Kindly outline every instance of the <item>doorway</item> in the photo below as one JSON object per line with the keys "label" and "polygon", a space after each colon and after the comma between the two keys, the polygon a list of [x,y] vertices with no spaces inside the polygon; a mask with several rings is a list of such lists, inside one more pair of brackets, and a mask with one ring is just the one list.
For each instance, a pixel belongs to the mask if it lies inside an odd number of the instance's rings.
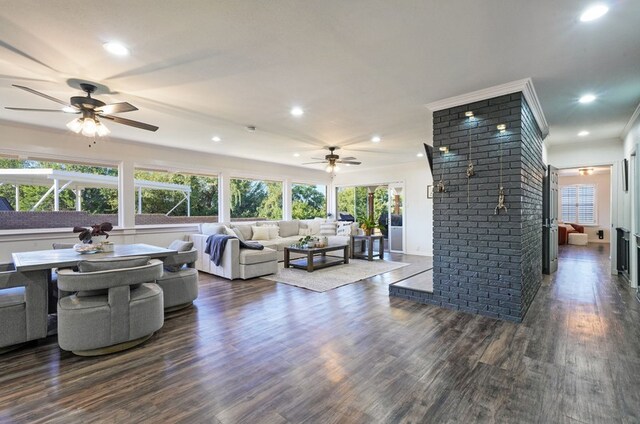
{"label": "doorway", "polygon": [[404,201],[404,183],[380,183],[378,184],[336,187],[336,220],[348,219],[352,217],[356,220],[364,217],[373,219],[378,226],[373,233],[384,236],[385,251],[404,253],[404,212],[405,208]]}

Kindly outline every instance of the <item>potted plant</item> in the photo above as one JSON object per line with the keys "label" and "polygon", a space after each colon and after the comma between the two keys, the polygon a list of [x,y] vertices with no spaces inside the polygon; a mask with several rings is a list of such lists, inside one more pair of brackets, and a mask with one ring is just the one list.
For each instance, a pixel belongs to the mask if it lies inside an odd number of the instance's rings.
{"label": "potted plant", "polygon": [[373,218],[365,217],[364,216],[357,219],[360,226],[365,232],[366,236],[370,236],[372,235],[374,230],[377,228],[383,229],[385,227],[376,222]]}
{"label": "potted plant", "polygon": [[78,237],[81,242],[87,244],[91,244],[95,241],[98,243],[103,240],[94,240],[94,237],[104,237],[106,240],[109,236],[108,231],[111,231],[113,229],[113,225],[108,222],[104,222],[106,223],[92,225],[92,226],[88,228],[75,226],[77,227],[72,228],[74,233],[80,233]]}

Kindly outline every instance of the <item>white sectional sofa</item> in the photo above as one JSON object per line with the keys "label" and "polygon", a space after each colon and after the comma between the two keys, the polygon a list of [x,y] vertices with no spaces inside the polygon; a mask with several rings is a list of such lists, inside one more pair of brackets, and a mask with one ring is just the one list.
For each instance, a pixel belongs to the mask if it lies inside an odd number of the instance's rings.
{"label": "white sectional sofa", "polygon": [[[191,235],[190,240],[194,242],[194,246],[198,251],[198,258],[196,262],[196,269],[205,272],[231,279],[240,278],[252,278],[261,275],[266,275],[277,271],[277,261],[284,261],[284,248],[298,242],[300,238],[310,235],[318,238],[327,237],[329,245],[340,244],[349,244],[351,234],[360,234],[361,232],[356,223],[350,223],[312,219],[311,220],[267,221],[222,223],[208,223],[200,225],[200,233]],[[228,233],[227,228],[231,229],[236,236],[246,242],[256,242],[265,246],[265,251],[251,251],[264,253],[246,253],[246,249],[239,249],[239,242],[233,239],[229,240],[220,266],[216,266],[210,260],[208,254],[204,253],[207,239],[210,235]],[[271,227],[270,235],[266,236],[267,231],[263,229],[253,229],[257,227]],[[275,255],[268,254],[271,250],[275,251]],[[273,264],[267,264],[271,261],[275,263],[275,269]],[[266,258],[275,256],[275,260]]]}

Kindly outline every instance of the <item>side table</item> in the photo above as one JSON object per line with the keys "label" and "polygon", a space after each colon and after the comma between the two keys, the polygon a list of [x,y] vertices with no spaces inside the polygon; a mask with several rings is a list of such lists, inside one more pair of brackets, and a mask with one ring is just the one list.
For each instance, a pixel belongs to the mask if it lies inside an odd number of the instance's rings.
{"label": "side table", "polygon": [[[379,259],[383,259],[384,253],[384,235],[350,235],[351,258],[357,258],[366,259],[369,261],[373,260],[376,255]],[[378,241],[378,251],[374,250],[375,241]],[[355,247],[358,242],[361,248],[356,251]]]}

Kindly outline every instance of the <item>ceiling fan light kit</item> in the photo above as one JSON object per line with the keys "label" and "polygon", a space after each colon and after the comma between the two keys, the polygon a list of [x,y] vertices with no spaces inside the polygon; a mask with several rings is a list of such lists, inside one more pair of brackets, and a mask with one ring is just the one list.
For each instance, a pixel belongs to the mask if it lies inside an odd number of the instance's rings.
{"label": "ceiling fan light kit", "polygon": [[139,109],[127,102],[123,102],[107,104],[97,99],[91,97],[91,95],[96,89],[95,85],[87,83],[80,83],[81,88],[86,94],[86,96],[73,96],[68,103],[32,89],[30,88],[18,85],[12,85],[15,87],[63,105],[63,109],[41,109],[19,108],[6,107],[6,109],[24,111],[53,112],[72,113],[77,114],[82,113],[82,118],[76,118],[66,124],[68,129],[77,134],[81,134],[88,137],[102,137],[107,136],[111,132],[97,117],[107,119],[117,123],[134,127],[150,131],[155,131],[159,128],[156,126],[111,115],[109,114],[134,111]]}
{"label": "ceiling fan light kit", "polygon": [[343,164],[346,166],[356,165],[360,165],[361,161],[357,161],[355,157],[346,157],[341,160],[339,155],[335,154],[335,150],[339,147],[332,146],[327,148],[330,152],[324,159],[316,158],[311,158],[318,161],[303,163],[303,165],[318,164],[327,164],[324,170],[328,173],[333,173],[337,172],[341,169],[337,164]]}

